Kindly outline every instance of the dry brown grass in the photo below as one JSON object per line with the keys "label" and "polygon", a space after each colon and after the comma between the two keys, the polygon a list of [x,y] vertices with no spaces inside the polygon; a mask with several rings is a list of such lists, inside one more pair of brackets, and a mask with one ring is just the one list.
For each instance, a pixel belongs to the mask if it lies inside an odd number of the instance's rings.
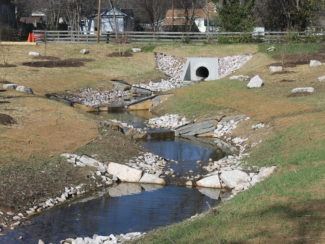
{"label": "dry brown grass", "polygon": [[[74,45],[68,44],[51,44],[46,47],[43,45],[31,47],[11,46],[6,47],[7,51],[7,59],[9,64],[18,66],[14,68],[0,68],[0,77],[11,82],[28,86],[33,88],[36,94],[42,95],[46,93],[57,92],[61,92],[67,90],[74,90],[86,87],[106,88],[111,86],[110,79],[123,79],[132,83],[161,77],[162,76],[155,68],[153,53],[138,53],[129,58],[110,58],[105,56],[118,48],[116,46],[108,45],[84,45],[78,44]],[[34,68],[21,65],[24,62],[38,61],[35,58],[27,56],[29,51],[35,51],[39,52],[44,56],[56,57],[61,59],[82,58],[93,59],[93,62],[86,62],[84,66],[73,68]],[[90,55],[83,55],[78,52],[84,47],[90,50]]]}
{"label": "dry brown grass", "polygon": [[197,44],[192,44],[186,45],[188,44],[177,43],[179,44],[161,45],[154,50],[157,52],[162,52],[167,53],[171,55],[182,57],[198,56],[207,57],[220,57],[250,53],[256,53],[258,50],[258,46],[253,44],[241,45],[243,44],[225,45],[219,44],[215,45]]}
{"label": "dry brown grass", "polygon": [[33,155],[39,155],[46,156],[74,150],[87,143],[97,136],[97,127],[95,122],[86,118],[83,114],[81,114],[76,110],[56,102],[37,97],[24,97],[14,93],[10,93],[15,97],[8,99],[11,103],[2,105],[0,108],[1,113],[9,114],[17,120],[17,125],[9,127],[0,126],[1,133],[0,138],[1,145],[0,150],[0,161],[6,161],[11,158],[26,159]]}

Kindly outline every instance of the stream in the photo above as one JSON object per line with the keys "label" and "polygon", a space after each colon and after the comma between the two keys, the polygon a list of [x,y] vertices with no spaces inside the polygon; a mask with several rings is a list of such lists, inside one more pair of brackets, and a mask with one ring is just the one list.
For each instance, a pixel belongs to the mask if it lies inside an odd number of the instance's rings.
{"label": "stream", "polygon": [[[28,221],[23,225],[9,232],[4,236],[0,237],[0,243],[38,243],[39,238],[48,243],[57,243],[67,238],[86,237],[96,235],[121,234],[131,232],[147,232],[156,228],[180,222],[194,215],[201,213],[218,204],[222,198],[227,198],[226,194],[214,189],[200,188],[200,189],[180,187],[173,184],[166,186],[122,183],[90,196],[67,203],[44,212]],[[225,155],[219,150],[207,144],[189,139],[176,138],[163,140],[148,140],[143,143],[145,149],[166,159],[172,160],[170,166],[174,171],[177,177],[185,177],[190,170],[192,175],[200,174],[202,166],[211,160],[216,160],[221,158]],[[152,115],[145,113],[131,113],[101,114],[96,115],[98,120],[116,119],[127,123],[139,128],[145,128],[145,123]]]}
{"label": "stream", "polygon": [[[196,189],[191,189],[183,187],[171,186],[163,187],[159,186],[132,184],[123,184],[116,191],[112,190],[97,194],[89,198],[83,199],[70,204],[52,209],[32,219],[29,224],[18,228],[10,232],[5,236],[0,238],[0,243],[38,243],[39,238],[48,243],[58,243],[62,240],[71,237],[82,237],[91,236],[96,233],[100,235],[117,234],[132,232],[146,232],[159,227],[168,225],[179,222],[201,212],[208,210],[209,206],[215,206],[219,201],[212,198],[219,198],[219,191],[211,189],[202,189],[202,193]],[[18,240],[21,235],[22,239]]]}

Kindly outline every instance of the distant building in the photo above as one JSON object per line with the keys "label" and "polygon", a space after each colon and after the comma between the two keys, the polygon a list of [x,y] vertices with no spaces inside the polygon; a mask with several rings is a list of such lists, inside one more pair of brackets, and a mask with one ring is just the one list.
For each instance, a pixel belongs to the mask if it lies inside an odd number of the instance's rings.
{"label": "distant building", "polygon": [[[101,14],[101,33],[116,32],[133,31],[134,29],[134,15],[132,10],[128,9],[122,9],[120,10],[116,8],[111,9],[103,11]],[[98,16],[96,15],[88,18],[82,21],[81,26],[81,31],[82,31],[86,33],[94,34],[97,30],[97,20]]]}
{"label": "distant building", "polygon": [[16,19],[15,6],[16,5],[12,4],[10,0],[0,0],[0,27],[3,26],[15,27],[16,25]]}
{"label": "distant building", "polygon": [[163,30],[168,31],[184,31],[190,27],[191,31],[205,32],[210,31],[215,31],[216,27],[215,26],[215,19],[217,15],[217,10],[216,5],[211,2],[209,2],[205,7],[197,9],[169,9],[166,14],[166,16],[162,24]]}

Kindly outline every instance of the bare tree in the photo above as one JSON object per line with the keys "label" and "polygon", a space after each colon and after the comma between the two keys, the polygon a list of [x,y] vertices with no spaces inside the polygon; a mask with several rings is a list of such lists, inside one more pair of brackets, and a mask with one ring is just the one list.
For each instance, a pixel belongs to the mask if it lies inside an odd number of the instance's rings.
{"label": "bare tree", "polygon": [[165,16],[165,14],[169,6],[169,2],[171,1],[161,0],[138,0],[138,3],[139,5],[144,11],[147,15],[150,21],[151,26],[154,32],[155,31],[156,32],[158,30],[160,22]]}

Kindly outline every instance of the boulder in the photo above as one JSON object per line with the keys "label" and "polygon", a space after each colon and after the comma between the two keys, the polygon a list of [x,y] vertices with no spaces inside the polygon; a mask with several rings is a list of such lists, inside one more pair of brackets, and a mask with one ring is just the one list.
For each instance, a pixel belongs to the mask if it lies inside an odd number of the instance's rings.
{"label": "boulder", "polygon": [[209,176],[202,179],[196,182],[196,185],[200,187],[212,188],[216,188],[220,189],[223,188],[219,178],[218,174],[210,176]]}
{"label": "boulder", "polygon": [[310,62],[309,66],[312,67],[318,67],[322,65],[322,63],[320,61],[316,60],[310,60]]}
{"label": "boulder", "polygon": [[152,91],[148,89],[134,86],[132,86],[131,91],[132,93],[137,95],[140,96],[150,96],[152,95]]}
{"label": "boulder", "polygon": [[281,72],[283,71],[283,67],[281,66],[271,66],[270,65],[269,70],[271,74]]}
{"label": "boulder", "polygon": [[220,148],[222,151],[228,155],[230,155],[239,154],[239,150],[235,147],[222,140],[217,138],[217,139],[214,140],[214,142],[218,148]]}
{"label": "boulder", "polygon": [[231,80],[248,81],[250,80],[250,77],[248,76],[242,75],[238,75],[236,76],[231,76],[230,79]]}
{"label": "boulder", "polygon": [[299,87],[301,88],[296,88],[291,91],[292,96],[293,95],[306,94],[311,94],[315,92],[315,89],[312,87]]}
{"label": "boulder", "polygon": [[18,85],[16,84],[3,84],[3,89],[10,90],[15,90],[16,89]]}
{"label": "boulder", "polygon": [[264,84],[264,82],[259,75],[257,75],[253,77],[250,81],[247,86],[249,88],[259,88],[263,86]]}
{"label": "boulder", "polygon": [[108,168],[108,173],[113,175],[117,177],[123,182],[139,182],[142,177],[142,173],[143,173],[141,170],[135,169],[125,165],[123,165],[116,163],[109,163]]}
{"label": "boulder", "polygon": [[41,56],[40,53],[33,51],[31,51],[27,54],[30,56],[37,57]]}
{"label": "boulder", "polygon": [[113,85],[113,89],[119,91],[127,91],[131,89],[132,85],[131,85],[125,81],[121,80],[112,80]]}
{"label": "boulder", "polygon": [[165,180],[156,175],[145,173],[140,180],[140,183],[151,184],[165,185],[166,184]]}
{"label": "boulder", "polygon": [[238,170],[232,170],[230,171],[222,171],[220,177],[220,178],[227,187],[231,189],[236,188],[240,187],[239,186],[248,184],[250,180],[250,178],[248,174],[242,171]]}
{"label": "boulder", "polygon": [[320,77],[318,79],[319,82],[325,82],[325,75]]}
{"label": "boulder", "polygon": [[147,138],[147,134],[146,131],[135,128],[131,128],[127,130],[125,130],[125,135],[130,138],[134,140],[142,140]]}
{"label": "boulder", "polygon": [[253,185],[264,180],[272,175],[276,169],[276,166],[271,166],[273,167],[262,167],[259,171],[259,173],[253,176],[251,180],[251,184]]}
{"label": "boulder", "polygon": [[214,131],[216,127],[216,121],[214,120],[207,120],[209,121],[205,121],[194,123],[195,124],[190,124],[180,127],[176,129],[175,134],[177,136],[195,136],[212,132],[214,132]]}
{"label": "boulder", "polygon": [[88,54],[91,52],[87,49],[83,49],[79,51],[81,52],[80,53],[84,55]]}
{"label": "boulder", "polygon": [[189,180],[190,181],[188,181],[184,184],[188,187],[193,187],[193,182]]}
{"label": "boulder", "polygon": [[275,46],[270,46],[272,47],[267,48],[267,52],[273,52],[277,49],[276,48]]}
{"label": "boulder", "polygon": [[132,48],[132,52],[135,53],[143,52],[142,51],[142,49],[140,48]]}
{"label": "boulder", "polygon": [[102,163],[88,156],[84,155],[82,156],[78,159],[83,165],[91,167],[95,167],[97,168],[102,165]]}
{"label": "boulder", "polygon": [[17,86],[16,89],[16,91],[25,93],[29,94],[33,94],[33,90],[30,88],[23,86]]}

